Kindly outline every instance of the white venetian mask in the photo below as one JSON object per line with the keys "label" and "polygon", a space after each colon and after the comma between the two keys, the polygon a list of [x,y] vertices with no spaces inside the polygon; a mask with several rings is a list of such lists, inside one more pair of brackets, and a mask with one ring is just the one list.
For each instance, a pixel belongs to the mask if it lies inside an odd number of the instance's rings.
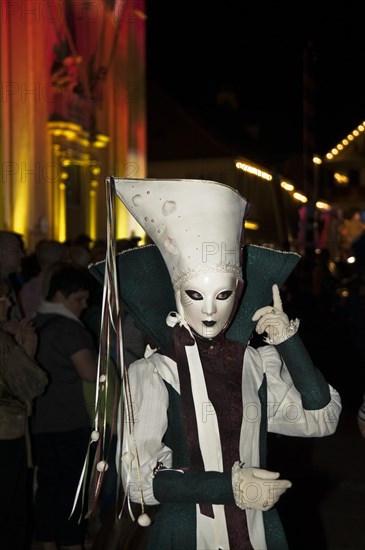
{"label": "white venetian mask", "polygon": [[226,328],[229,319],[235,302],[235,298],[237,283],[237,277],[227,274],[212,272],[207,272],[190,279],[182,285],[180,289],[175,295],[178,312],[184,316],[189,326],[200,336],[210,339],[215,337]]}

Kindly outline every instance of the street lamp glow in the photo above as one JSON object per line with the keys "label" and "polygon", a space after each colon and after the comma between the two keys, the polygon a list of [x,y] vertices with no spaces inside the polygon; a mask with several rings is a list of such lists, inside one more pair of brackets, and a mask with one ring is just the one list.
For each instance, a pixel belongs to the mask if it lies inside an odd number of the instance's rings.
{"label": "street lamp glow", "polygon": [[293,196],[294,199],[299,201],[303,203],[309,202],[308,201],[307,197],[302,194],[298,192],[294,192],[292,196]]}

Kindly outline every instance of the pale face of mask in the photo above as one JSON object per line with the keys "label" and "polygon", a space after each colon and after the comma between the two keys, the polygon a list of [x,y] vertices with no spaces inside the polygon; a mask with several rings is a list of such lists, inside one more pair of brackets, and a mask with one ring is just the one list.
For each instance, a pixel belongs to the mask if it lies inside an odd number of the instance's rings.
{"label": "pale face of mask", "polygon": [[215,337],[226,328],[229,319],[234,306],[237,283],[237,278],[229,274],[213,273],[206,273],[188,280],[175,295],[178,313],[184,316],[187,323],[196,333],[204,338],[210,339]]}

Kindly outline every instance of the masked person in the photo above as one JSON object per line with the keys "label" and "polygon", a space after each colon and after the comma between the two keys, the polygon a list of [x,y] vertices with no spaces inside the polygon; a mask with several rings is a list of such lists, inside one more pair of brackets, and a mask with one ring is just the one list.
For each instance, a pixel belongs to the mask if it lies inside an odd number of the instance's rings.
{"label": "masked person", "polygon": [[[244,244],[243,233],[247,202],[238,192],[221,183],[197,180],[110,179],[117,195],[155,244],[129,251],[117,257],[122,301],[154,343],[146,348],[145,357],[130,364],[125,385],[126,407],[121,462],[123,485],[127,500],[142,504],[138,524],[146,526],[147,540],[144,547],[150,550],[245,550],[286,549],[287,543],[275,505],[291,485],[290,480],[281,479],[279,473],[266,469],[266,432],[303,437],[323,437],[335,432],[341,409],[340,397],[314,366],[298,334],[299,320],[289,320],[282,307],[279,289],[300,258],[297,254]],[[258,334],[267,334],[260,348],[251,347],[250,339],[255,327]],[[151,525],[144,505],[156,507]]]}

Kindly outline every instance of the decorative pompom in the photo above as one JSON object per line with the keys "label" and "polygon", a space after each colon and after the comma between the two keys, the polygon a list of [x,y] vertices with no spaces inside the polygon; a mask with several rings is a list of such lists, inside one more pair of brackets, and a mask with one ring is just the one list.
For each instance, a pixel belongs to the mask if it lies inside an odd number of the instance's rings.
{"label": "decorative pompom", "polygon": [[100,436],[99,432],[97,430],[93,430],[91,433],[91,440],[94,442],[98,441],[98,440]]}
{"label": "decorative pompom", "polygon": [[99,382],[101,383],[105,383],[106,379],[106,374],[105,376],[104,374],[99,377]]}
{"label": "decorative pompom", "polygon": [[108,463],[104,460],[101,460],[101,461],[97,463],[96,468],[99,472],[101,472],[106,471],[109,467]]}
{"label": "decorative pompom", "polygon": [[151,519],[145,512],[138,517],[138,524],[143,527],[148,527],[151,523]]}

